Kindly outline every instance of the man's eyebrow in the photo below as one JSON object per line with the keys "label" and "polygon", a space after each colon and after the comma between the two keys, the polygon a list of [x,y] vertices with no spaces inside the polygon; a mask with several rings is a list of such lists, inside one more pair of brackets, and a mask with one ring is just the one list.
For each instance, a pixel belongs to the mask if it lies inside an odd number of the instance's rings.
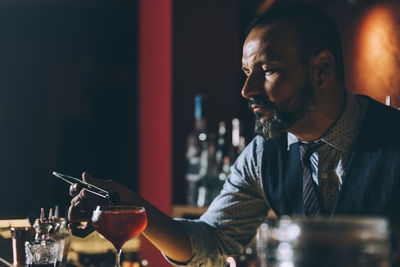
{"label": "man's eyebrow", "polygon": [[262,65],[264,65],[271,66],[269,65],[276,66],[281,66],[285,64],[281,61],[283,60],[274,59],[270,59],[272,60],[269,60],[263,63]]}
{"label": "man's eyebrow", "polygon": [[[253,67],[254,68],[262,68],[263,65],[282,65],[282,62],[276,59],[272,59],[270,60],[263,61],[259,62],[256,62]],[[244,66],[241,67],[243,72],[246,73],[250,72],[250,69]]]}

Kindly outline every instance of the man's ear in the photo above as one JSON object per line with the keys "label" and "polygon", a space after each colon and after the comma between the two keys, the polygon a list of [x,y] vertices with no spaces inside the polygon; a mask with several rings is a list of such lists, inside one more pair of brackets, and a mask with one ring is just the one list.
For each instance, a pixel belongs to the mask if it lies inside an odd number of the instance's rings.
{"label": "man's ear", "polygon": [[329,50],[322,50],[319,54],[311,58],[312,72],[312,77],[314,82],[317,87],[324,87],[329,77],[334,74],[334,70],[335,66],[334,58],[332,54]]}

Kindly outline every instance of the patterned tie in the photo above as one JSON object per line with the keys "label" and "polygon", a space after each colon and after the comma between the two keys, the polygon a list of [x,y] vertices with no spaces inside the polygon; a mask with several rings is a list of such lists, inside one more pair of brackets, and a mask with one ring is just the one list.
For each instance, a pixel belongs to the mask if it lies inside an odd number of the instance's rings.
{"label": "patterned tie", "polygon": [[300,158],[301,160],[303,172],[303,197],[305,213],[307,215],[315,216],[319,214],[321,209],[320,207],[320,203],[318,195],[318,190],[317,186],[313,180],[312,176],[310,156],[315,151],[318,146],[322,144],[321,142],[316,142],[314,143],[299,143]]}

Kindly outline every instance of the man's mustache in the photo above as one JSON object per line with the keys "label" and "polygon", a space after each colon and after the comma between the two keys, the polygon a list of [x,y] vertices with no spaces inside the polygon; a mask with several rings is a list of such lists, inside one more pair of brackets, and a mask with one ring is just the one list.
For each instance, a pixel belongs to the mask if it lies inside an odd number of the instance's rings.
{"label": "man's mustache", "polygon": [[255,96],[251,99],[249,99],[249,107],[251,110],[251,106],[254,105],[259,105],[264,106],[264,107],[272,110],[276,110],[276,108],[275,104],[270,101],[269,100],[268,98],[261,96]]}

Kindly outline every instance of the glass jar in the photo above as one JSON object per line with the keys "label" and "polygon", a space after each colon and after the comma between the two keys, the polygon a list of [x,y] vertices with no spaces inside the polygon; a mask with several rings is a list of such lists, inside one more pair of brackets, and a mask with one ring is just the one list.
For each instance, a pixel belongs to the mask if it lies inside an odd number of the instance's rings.
{"label": "glass jar", "polygon": [[26,263],[25,261],[27,267],[42,266],[49,266],[47,267],[53,266],[55,267],[57,262],[58,249],[58,245],[52,240],[48,240],[44,241],[30,241],[32,242],[26,241],[25,244],[25,251]]}
{"label": "glass jar", "polygon": [[284,217],[275,223],[265,223],[260,226],[257,236],[257,252],[262,266],[275,267],[318,267],[322,266],[329,267],[333,266],[370,267],[379,267],[390,266],[390,233],[387,220],[383,218],[361,217],[304,217],[294,218]]}
{"label": "glass jar", "polygon": [[58,246],[57,266],[64,267],[66,266],[67,262],[67,256],[69,249],[71,236],[70,238],[70,233],[66,225],[66,221],[65,218],[56,218],[51,222],[53,223],[54,231],[50,234],[51,238],[55,241]]}

